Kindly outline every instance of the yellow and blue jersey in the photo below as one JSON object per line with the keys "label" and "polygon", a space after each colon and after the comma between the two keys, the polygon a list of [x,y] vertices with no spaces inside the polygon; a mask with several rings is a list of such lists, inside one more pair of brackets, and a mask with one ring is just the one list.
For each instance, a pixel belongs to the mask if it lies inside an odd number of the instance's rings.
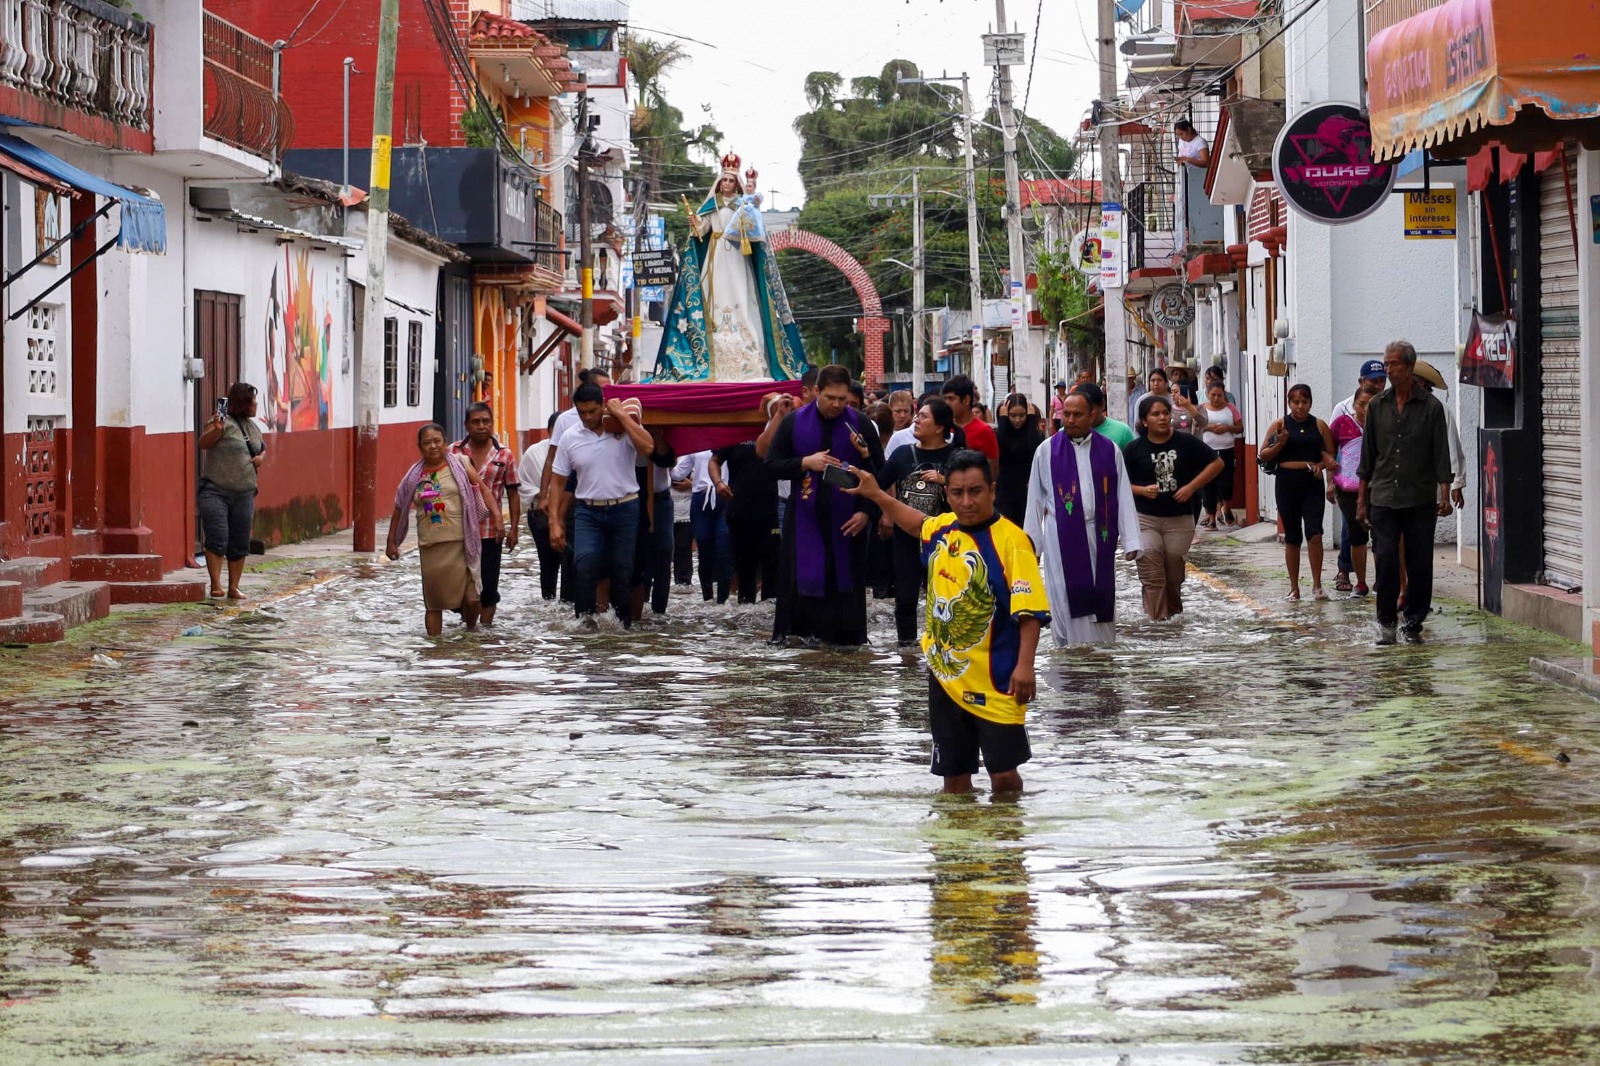
{"label": "yellow and blue jersey", "polygon": [[1029,537],[1021,528],[998,514],[985,526],[964,528],[951,512],[926,520],[921,531],[923,560],[927,569],[926,622],[922,645],[928,667],[954,702],[976,715],[1003,725],[1024,724],[1026,708],[1010,695],[1010,678],[1018,662],[1021,617],[1034,617],[1049,625],[1048,603],[1036,553]]}

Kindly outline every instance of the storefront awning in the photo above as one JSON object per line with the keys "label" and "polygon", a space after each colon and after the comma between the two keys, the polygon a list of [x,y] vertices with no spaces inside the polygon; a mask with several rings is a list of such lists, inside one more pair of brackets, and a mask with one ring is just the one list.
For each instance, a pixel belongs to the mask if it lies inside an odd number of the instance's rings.
{"label": "storefront awning", "polygon": [[118,185],[89,173],[37,146],[10,135],[0,135],[0,155],[44,173],[74,188],[121,203],[121,224],[116,244],[130,251],[164,253],[166,249],[166,231],[164,207],[160,200]]}
{"label": "storefront awning", "polygon": [[1568,122],[1600,119],[1600,5],[1559,0],[1449,0],[1381,30],[1368,43],[1368,96],[1375,160],[1393,160],[1414,149],[1467,140],[1458,148],[1475,151],[1472,135],[1481,131],[1505,143],[1530,142],[1524,150],[1546,146],[1564,136],[1600,137],[1600,122],[1569,126]]}

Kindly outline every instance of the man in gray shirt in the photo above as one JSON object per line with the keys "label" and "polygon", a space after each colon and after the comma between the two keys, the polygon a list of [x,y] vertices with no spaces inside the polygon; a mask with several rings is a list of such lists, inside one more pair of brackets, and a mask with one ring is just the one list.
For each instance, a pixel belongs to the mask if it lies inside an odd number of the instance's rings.
{"label": "man in gray shirt", "polygon": [[1358,475],[1360,482],[1356,516],[1371,528],[1376,571],[1376,605],[1380,645],[1396,644],[1402,553],[1407,581],[1404,630],[1407,642],[1420,643],[1423,623],[1431,608],[1434,537],[1437,518],[1451,514],[1450,487],[1453,478],[1444,408],[1415,378],[1416,350],[1402,339],[1386,346],[1384,362],[1389,388],[1369,403]]}

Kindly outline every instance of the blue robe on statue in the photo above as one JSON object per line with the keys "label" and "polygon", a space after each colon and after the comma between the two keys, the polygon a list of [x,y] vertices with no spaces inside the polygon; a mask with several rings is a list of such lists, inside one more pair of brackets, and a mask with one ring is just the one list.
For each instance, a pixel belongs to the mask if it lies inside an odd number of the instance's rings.
{"label": "blue robe on statue", "polygon": [[795,380],[802,375],[807,365],[802,343],[762,222],[758,195],[719,198],[713,192],[697,212],[703,234],[691,236],[682,255],[678,279],[671,298],[652,382]]}

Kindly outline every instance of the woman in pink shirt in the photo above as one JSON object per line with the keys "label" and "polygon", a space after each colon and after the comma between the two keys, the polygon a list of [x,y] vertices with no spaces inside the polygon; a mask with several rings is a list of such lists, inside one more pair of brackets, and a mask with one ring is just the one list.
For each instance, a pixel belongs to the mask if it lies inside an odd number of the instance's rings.
{"label": "woman in pink shirt", "polygon": [[1336,449],[1336,465],[1327,471],[1327,499],[1338,506],[1349,535],[1355,582],[1352,588],[1351,575],[1342,572],[1336,575],[1335,589],[1364,597],[1370,593],[1365,579],[1369,532],[1357,517],[1356,512],[1360,483],[1356,473],[1360,460],[1366,415],[1371,400],[1382,391],[1375,383],[1364,383],[1353,396],[1352,414],[1340,413],[1329,426]]}

